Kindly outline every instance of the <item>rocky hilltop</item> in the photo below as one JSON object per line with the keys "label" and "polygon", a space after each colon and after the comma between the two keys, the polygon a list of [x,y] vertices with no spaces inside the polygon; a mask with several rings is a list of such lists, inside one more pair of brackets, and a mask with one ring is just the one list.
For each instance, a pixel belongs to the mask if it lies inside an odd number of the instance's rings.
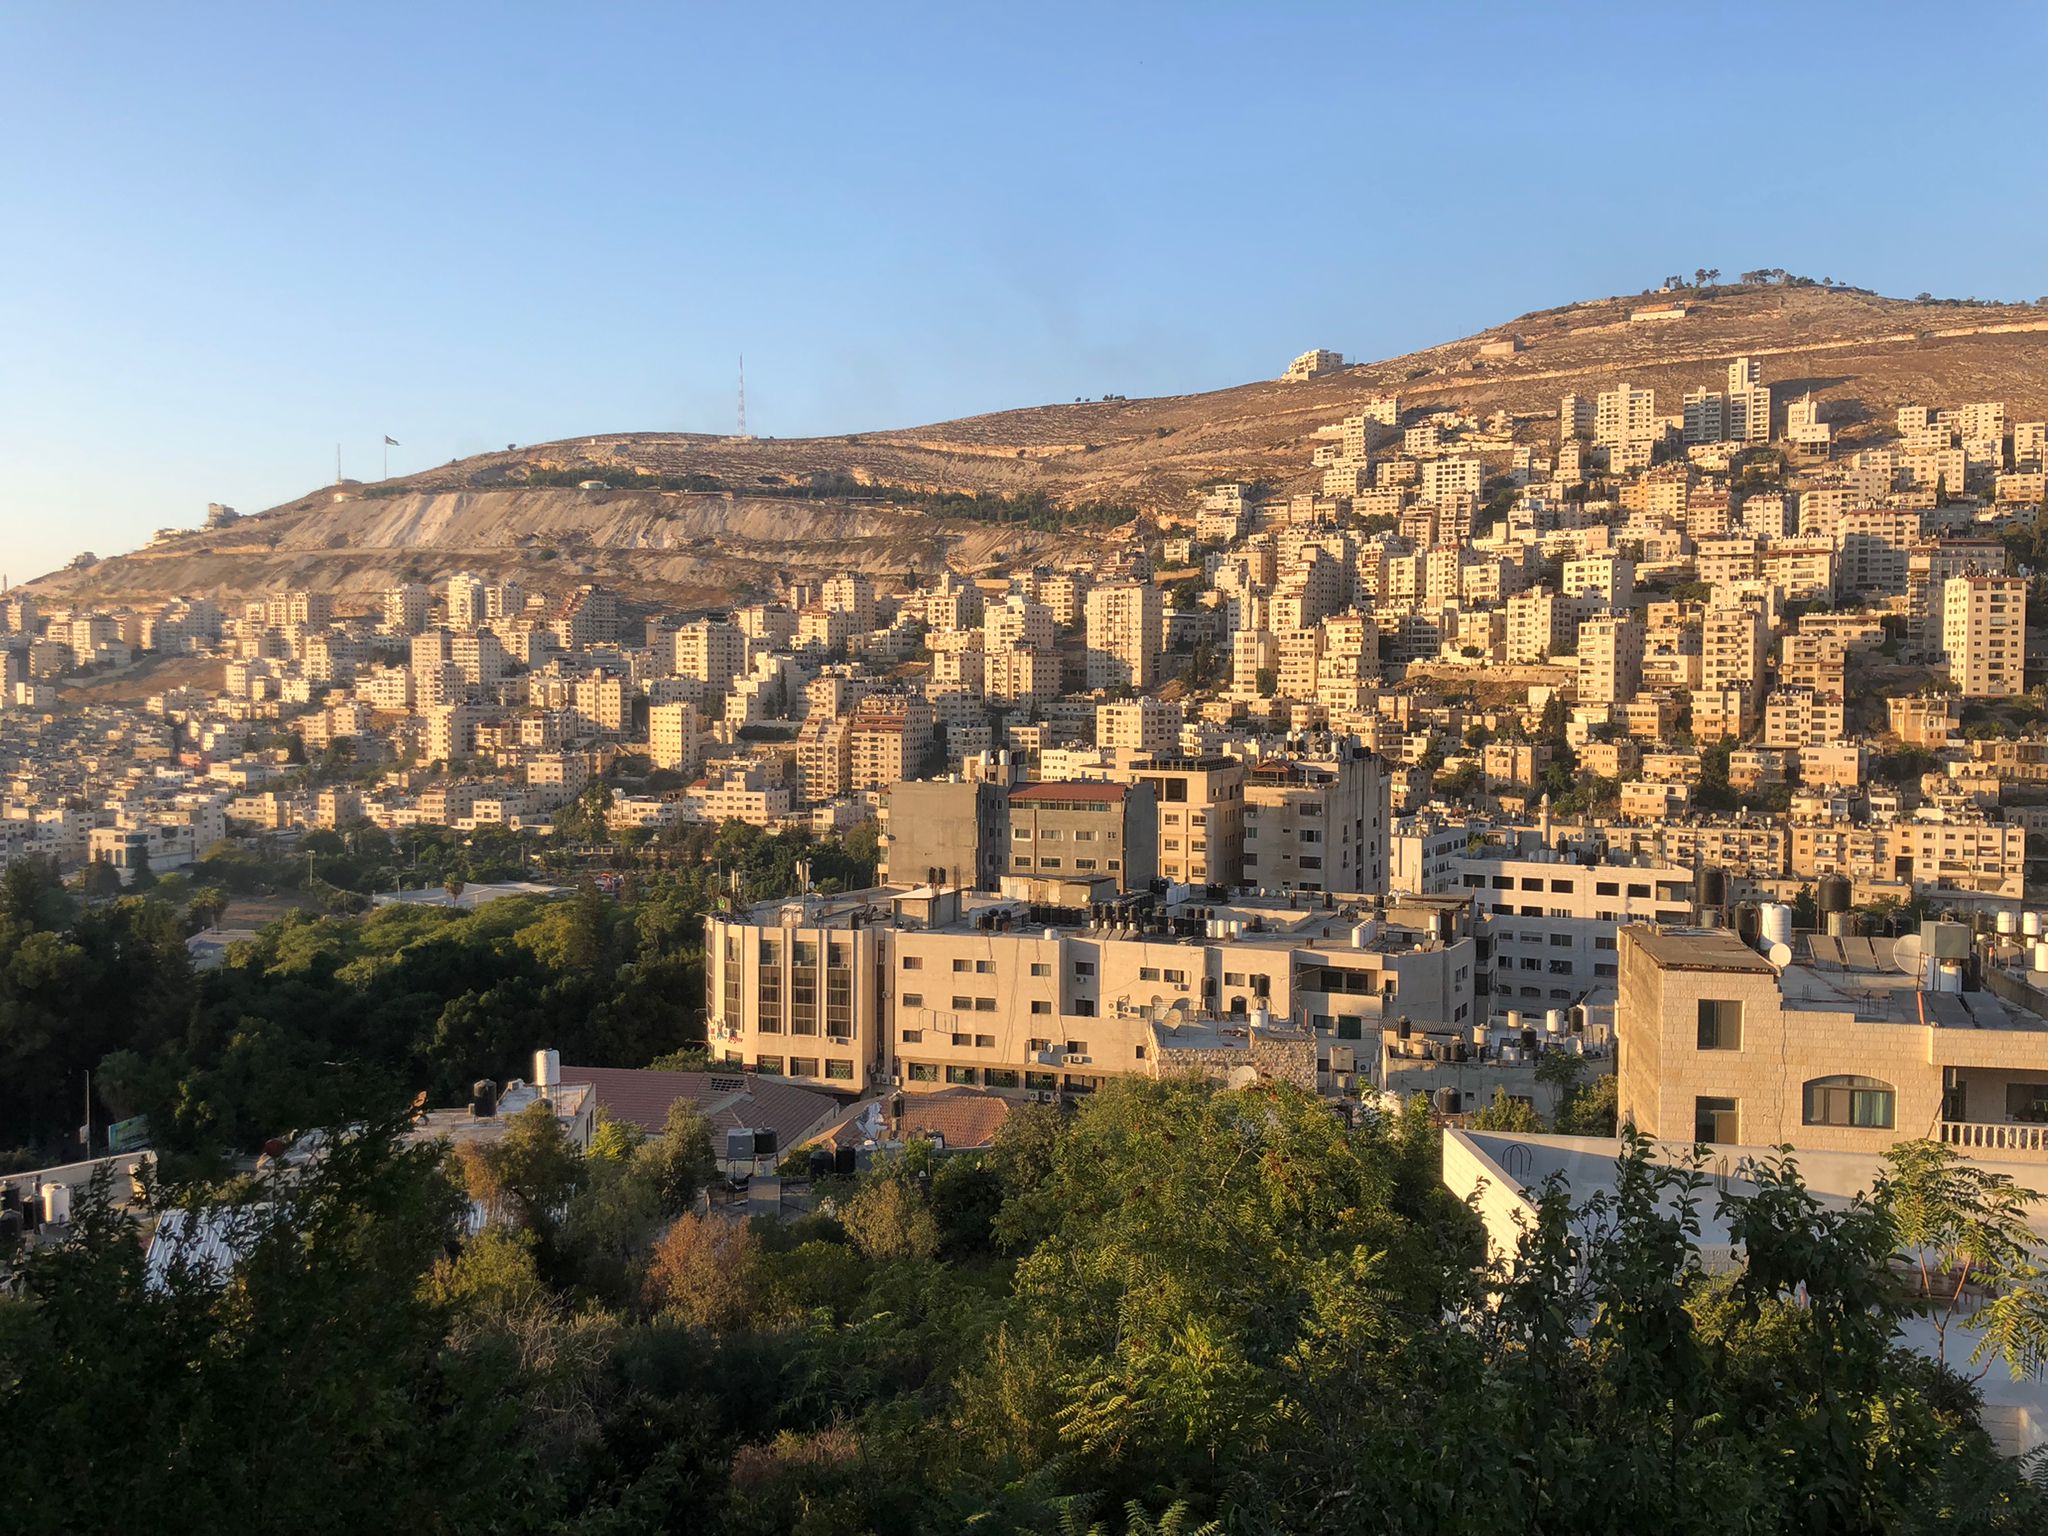
{"label": "rocky hilltop", "polygon": [[[1128,533],[1137,517],[1184,509],[1194,486],[1223,477],[1266,481],[1283,490],[1309,486],[1315,436],[1375,395],[1398,393],[1405,416],[1448,406],[1508,411],[1521,438],[1553,436],[1557,397],[1624,379],[1656,390],[1659,411],[1674,414],[1686,389],[1714,385],[1731,357],[1756,357],[1778,400],[1812,392],[1847,448],[1887,433],[1898,404],[2003,399],[2018,419],[2048,417],[2048,309],[1893,299],[1851,289],[1770,285],[1594,301],[1531,314],[1452,343],[1298,382],[1267,381],[1202,394],[1031,407],[897,431],[828,438],[750,439],[633,432],[531,445],[368,486],[329,487],[226,527],[159,540],[145,550],[43,578],[41,590],[105,601],[205,592],[227,596],[290,585],[362,595],[402,580],[431,581],[459,570],[595,581],[678,605],[726,603],[783,573],[859,569],[892,583],[936,570],[1068,556]],[[1630,318],[1676,300],[1687,304],[1682,319]]]}

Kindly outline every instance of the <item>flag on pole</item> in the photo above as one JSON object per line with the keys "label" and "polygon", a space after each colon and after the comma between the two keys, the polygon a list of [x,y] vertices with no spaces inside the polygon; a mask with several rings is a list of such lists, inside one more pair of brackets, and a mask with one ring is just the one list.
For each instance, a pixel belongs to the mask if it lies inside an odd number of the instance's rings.
{"label": "flag on pole", "polygon": [[390,446],[401,446],[397,440],[386,435],[383,438],[384,444]]}

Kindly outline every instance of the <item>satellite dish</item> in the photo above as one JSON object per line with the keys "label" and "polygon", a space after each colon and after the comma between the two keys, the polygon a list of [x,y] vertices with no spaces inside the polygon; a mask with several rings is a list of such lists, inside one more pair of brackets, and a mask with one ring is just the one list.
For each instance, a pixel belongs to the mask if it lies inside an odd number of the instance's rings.
{"label": "satellite dish", "polygon": [[1916,933],[1910,933],[1895,940],[1892,947],[1892,962],[1895,968],[1907,976],[1919,977],[1923,974],[1924,948],[1922,938]]}
{"label": "satellite dish", "polygon": [[1230,1090],[1241,1090],[1255,1085],[1260,1078],[1256,1069],[1247,1064],[1233,1069],[1228,1076],[1227,1083]]}
{"label": "satellite dish", "polygon": [[1789,965],[1793,958],[1793,948],[1785,943],[1780,942],[1770,945],[1766,956],[1772,965],[1781,971]]}

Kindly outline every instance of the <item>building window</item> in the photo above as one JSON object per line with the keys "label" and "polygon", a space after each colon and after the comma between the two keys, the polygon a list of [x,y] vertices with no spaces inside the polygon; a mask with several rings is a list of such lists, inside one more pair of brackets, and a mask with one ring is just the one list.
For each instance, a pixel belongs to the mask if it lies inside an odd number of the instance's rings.
{"label": "building window", "polygon": [[1032,1001],[1030,1005],[1030,1013],[1034,1015],[1049,1015],[1052,1010],[1050,1001],[1041,999]]}
{"label": "building window", "polygon": [[920,1027],[916,1029],[906,1028],[901,1031],[901,1042],[912,1044],[921,1043],[923,1039],[923,1031]]}
{"label": "building window", "polygon": [[952,972],[963,973],[970,971],[970,962],[963,958],[954,958],[951,963]]}
{"label": "building window", "polygon": [[1890,1129],[1895,1125],[1895,1092],[1892,1085],[1875,1079],[1850,1075],[1838,1075],[1810,1080],[1804,1084],[1804,1124],[1811,1125]]}
{"label": "building window", "polygon": [[913,1062],[906,1065],[908,1080],[922,1082],[937,1081],[937,1069],[935,1064]]}
{"label": "building window", "polygon": [[988,1068],[984,1074],[985,1085],[991,1088],[1014,1089],[1019,1085],[1019,1074],[1015,1069],[995,1068]]}
{"label": "building window", "polygon": [[2034,1123],[2048,1122],[2048,1082],[2017,1082],[2007,1084],[2006,1107],[2008,1119],[2019,1122]]}
{"label": "building window", "polygon": [[923,1007],[923,998],[921,993],[903,993],[900,999],[901,1006],[908,1008]]}
{"label": "building window", "polygon": [[854,1075],[852,1061],[844,1059],[826,1059],[824,1077],[829,1080],[851,1081]]}
{"label": "building window", "polygon": [[1096,973],[1096,966],[1093,961],[1078,960],[1073,963],[1076,977],[1093,977]]}
{"label": "building window", "polygon": [[814,1058],[792,1057],[789,1062],[789,1072],[791,1076],[812,1077],[818,1076],[818,1059]]}
{"label": "building window", "polygon": [[1046,1092],[1055,1090],[1058,1085],[1058,1075],[1052,1072],[1028,1071],[1024,1075],[1024,1083],[1026,1088],[1033,1091]]}
{"label": "building window", "polygon": [[947,1066],[946,1071],[946,1080],[949,1084],[974,1085],[976,1078],[976,1071],[973,1067],[959,1066]]}
{"label": "building window", "polygon": [[780,1076],[783,1072],[783,1059],[779,1056],[769,1056],[763,1055],[757,1057],[756,1070],[759,1074],[765,1075]]}
{"label": "building window", "polygon": [[1739,1142],[1739,1101],[1732,1097],[1697,1097],[1695,1101],[1695,1119],[1694,1138],[1696,1142],[1729,1144]]}
{"label": "building window", "polygon": [[977,997],[974,1001],[974,1011],[992,1013],[996,1011],[996,1000],[992,997]]}
{"label": "building window", "polygon": [[1741,1047],[1741,1004],[1737,1001],[1702,999],[1698,1002],[1697,1049],[1704,1051],[1739,1051]]}
{"label": "building window", "polygon": [[951,1009],[957,1012],[973,1011],[974,999],[964,995],[954,995],[950,1001]]}
{"label": "building window", "polygon": [[995,1036],[978,1034],[974,1038],[974,1047],[981,1049],[993,1049],[996,1044]]}
{"label": "building window", "polygon": [[922,969],[922,956],[906,954],[901,958],[901,967],[906,970],[915,970]]}
{"label": "building window", "polygon": [[1029,968],[1029,975],[1033,977],[1049,977],[1051,973],[1050,963],[1040,962],[1031,962]]}

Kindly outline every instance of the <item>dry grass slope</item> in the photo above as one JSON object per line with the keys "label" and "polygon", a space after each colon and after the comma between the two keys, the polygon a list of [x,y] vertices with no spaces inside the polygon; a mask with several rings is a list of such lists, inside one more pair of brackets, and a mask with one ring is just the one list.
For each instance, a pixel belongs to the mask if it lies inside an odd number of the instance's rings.
{"label": "dry grass slope", "polygon": [[[1851,445],[1887,428],[1898,404],[2003,399],[2018,420],[2048,417],[2048,308],[1922,304],[1834,288],[1711,290],[1682,322],[1630,323],[1643,297],[1598,300],[1523,316],[1479,335],[1303,383],[1262,382],[1199,395],[1041,406],[856,437],[745,440],[671,433],[627,433],[549,443],[479,457],[361,491],[345,501],[324,489],[219,533],[198,533],[41,583],[48,590],[115,600],[200,591],[229,595],[295,583],[364,594],[400,580],[432,580],[459,570],[524,571],[536,582],[600,581],[676,604],[724,605],[788,572],[859,568],[891,581],[947,563],[966,570],[1073,550],[1077,537],[1114,537],[947,517],[858,490],[828,499],[793,494],[819,478],[896,493],[1050,498],[1055,504],[1109,503],[1151,513],[1183,506],[1192,487],[1221,476],[1304,486],[1314,435],[1378,393],[1399,393],[1405,412],[1448,405],[1507,410],[1528,439],[1551,432],[1558,397],[1569,389],[1589,394],[1619,378],[1656,389],[1660,411],[1675,412],[1685,389],[1719,384],[1728,359],[1755,356],[1779,398],[1808,390],[1827,403],[1839,439]],[[538,488],[526,483],[534,472],[595,477],[636,471],[719,487],[713,492]],[[1481,343],[1518,336],[1521,352],[1481,359]]]}

